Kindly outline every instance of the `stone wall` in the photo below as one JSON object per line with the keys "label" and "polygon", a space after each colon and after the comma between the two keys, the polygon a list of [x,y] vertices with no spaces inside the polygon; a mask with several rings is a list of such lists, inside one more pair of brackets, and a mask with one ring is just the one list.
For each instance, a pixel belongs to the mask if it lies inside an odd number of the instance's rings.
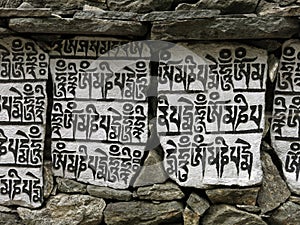
{"label": "stone wall", "polygon": [[204,225],[263,224],[300,224],[300,95],[299,80],[300,50],[299,31],[300,1],[294,0],[164,0],[61,0],[5,0],[0,2],[0,144],[0,224],[81,224],[134,225],[167,224]]}

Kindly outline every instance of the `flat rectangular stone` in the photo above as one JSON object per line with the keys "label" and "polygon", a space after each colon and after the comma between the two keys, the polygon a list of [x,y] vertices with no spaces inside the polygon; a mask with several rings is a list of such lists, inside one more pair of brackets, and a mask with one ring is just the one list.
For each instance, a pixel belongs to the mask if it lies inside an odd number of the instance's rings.
{"label": "flat rectangular stone", "polygon": [[299,64],[300,44],[299,40],[289,40],[282,46],[282,56],[280,60],[279,68],[277,76],[277,82],[275,90],[275,94],[272,121],[270,132],[271,136],[272,145],[282,163],[282,169],[288,185],[293,193],[300,194],[300,151],[300,106],[300,102],[299,69]]}
{"label": "flat rectangular stone", "polygon": [[74,34],[97,35],[104,35],[133,36],[145,36],[148,27],[138,22],[132,21],[107,20],[101,19],[91,19],[55,18],[15,18],[9,20],[9,28],[20,33],[34,33],[67,34]]}
{"label": "flat rectangular stone", "polygon": [[257,17],[237,16],[233,17],[223,16],[218,16],[220,17],[202,19],[165,22],[154,22],[151,32],[151,38],[157,40],[213,40],[236,39],[253,39],[276,38],[289,38],[295,34],[297,34],[299,30],[299,24],[297,18],[273,17]]}
{"label": "flat rectangular stone", "polygon": [[54,44],[51,52],[50,67],[54,85],[54,98],[51,121],[52,127],[52,156],[53,170],[55,175],[101,186],[107,186],[119,189],[124,189],[133,184],[133,180],[139,170],[148,138],[148,105],[146,95],[150,81],[150,48],[143,41],[128,43],[128,41],[114,39],[77,37],[73,39],[59,41]]}
{"label": "flat rectangular stone", "polygon": [[195,19],[208,18],[212,18],[220,14],[220,10],[181,10],[179,11],[162,11],[152,12],[142,15],[139,17],[139,21],[147,22],[158,21],[171,21],[182,20]]}
{"label": "flat rectangular stone", "polygon": [[100,19],[117,20],[134,21],[138,21],[138,18],[139,14],[131,12],[127,12],[109,11],[80,11],[75,13],[73,18],[82,19],[91,19],[96,18]]}
{"label": "flat rectangular stone", "polygon": [[164,150],[164,165],[166,173],[181,186],[203,188],[209,185],[232,185],[247,186],[260,183],[262,179],[262,173],[260,159],[260,148],[264,124],[265,93],[267,72],[267,53],[263,50],[239,44],[202,44],[178,43],[160,51],[157,81],[158,85],[157,130],[160,142]]}
{"label": "flat rectangular stone", "polygon": [[20,9],[6,8],[0,8],[0,18],[4,18],[19,17],[51,17],[51,14],[52,12],[50,8],[45,8],[29,9],[25,8]]}
{"label": "flat rectangular stone", "polygon": [[9,205],[19,205],[29,207],[40,207],[43,200],[43,180],[42,173],[46,118],[47,101],[46,84],[48,73],[49,60],[48,55],[44,52],[32,41],[16,37],[1,38],[0,45],[1,48],[0,57],[0,125],[0,204]]}

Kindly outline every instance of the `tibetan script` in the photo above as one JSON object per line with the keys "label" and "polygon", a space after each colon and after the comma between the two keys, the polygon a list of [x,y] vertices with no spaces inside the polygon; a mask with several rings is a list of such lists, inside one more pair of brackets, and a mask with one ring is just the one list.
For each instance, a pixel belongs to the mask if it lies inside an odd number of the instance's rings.
{"label": "tibetan script", "polygon": [[43,199],[43,179],[42,172],[46,117],[47,102],[46,83],[48,76],[49,57],[32,41],[14,37],[9,38],[5,38],[0,41],[0,136],[0,200],[1,204],[10,205],[20,205],[31,207],[37,207],[41,206]]}
{"label": "tibetan script", "polygon": [[144,42],[130,42],[105,39],[80,37],[73,39],[59,41],[54,44],[51,54],[50,65],[51,74],[53,79],[53,103],[51,120],[52,132],[52,156],[53,170],[55,175],[97,185],[118,188],[126,188],[132,183],[132,179],[139,170],[148,137],[148,104],[146,100],[147,91],[150,81],[150,49]]}
{"label": "tibetan script", "polygon": [[283,45],[279,68],[277,76],[277,81],[273,106],[273,113],[271,129],[271,136],[272,144],[282,163],[282,168],[288,184],[292,190],[299,194],[300,192],[300,146],[300,42],[295,40],[290,40]]}
{"label": "tibetan script", "polygon": [[178,45],[161,51],[159,56],[158,83],[157,130],[165,153],[164,160],[165,170],[169,176],[182,186],[203,187],[207,185],[237,185],[244,186],[257,184],[262,180],[262,174],[260,160],[260,146],[264,124],[264,107],[265,83],[267,71],[267,55],[265,51],[241,45],[206,45],[197,44],[188,46],[188,48]]}

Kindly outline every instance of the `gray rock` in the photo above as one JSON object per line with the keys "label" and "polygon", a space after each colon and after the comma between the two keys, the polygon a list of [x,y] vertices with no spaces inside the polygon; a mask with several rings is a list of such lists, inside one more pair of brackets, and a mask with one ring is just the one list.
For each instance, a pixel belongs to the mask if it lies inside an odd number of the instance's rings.
{"label": "gray rock", "polygon": [[269,7],[270,5],[266,6],[265,6],[258,11],[258,15],[263,16],[282,16],[291,17],[293,16],[298,17],[300,14],[300,6],[294,5],[296,6],[293,6],[283,7],[271,5],[274,7]]}
{"label": "gray rock", "polygon": [[151,33],[152,39],[159,40],[213,40],[236,39],[254,39],[277,38],[289,38],[295,34],[297,34],[299,30],[299,25],[297,19],[293,18],[275,17],[249,17],[245,16],[227,17],[220,17],[195,20],[187,20],[168,22],[154,22]]}
{"label": "gray rock", "polygon": [[261,211],[261,210],[258,206],[244,205],[236,205],[237,208],[248,212],[251,213],[259,214]]}
{"label": "gray rock", "polygon": [[158,153],[154,150],[150,150],[148,155],[142,167],[140,172],[135,181],[133,186],[135,187],[144,186],[150,185],[158,183],[164,183],[168,178],[168,177],[164,170],[163,166],[162,159]]}
{"label": "gray rock", "polygon": [[93,185],[88,185],[87,187],[87,191],[90,195],[106,199],[110,199],[124,201],[128,201],[132,199],[132,194],[130,191],[126,190],[117,190],[112,188],[106,187],[101,187]]}
{"label": "gray rock", "polygon": [[266,219],[269,224],[276,225],[296,225],[300,224],[300,205],[296,204],[292,202],[288,201],[281,206],[272,213],[270,218]]}
{"label": "gray rock", "polygon": [[184,198],[184,194],[181,190],[176,184],[169,182],[168,182],[164,184],[154,184],[153,186],[141,187],[138,188],[137,193],[138,198],[143,199],[153,200],[162,201],[175,200]]}
{"label": "gray rock", "polygon": [[16,8],[20,6],[22,4],[23,0],[2,0],[0,4],[1,4],[1,7],[10,8]]}
{"label": "gray rock", "polygon": [[269,75],[270,81],[273,83],[275,81],[279,66],[279,60],[274,54],[270,54],[272,55],[269,55],[268,59]]}
{"label": "gray rock", "polygon": [[202,225],[233,225],[267,225],[259,216],[255,215],[239,210],[232,206],[224,205],[215,205],[210,208],[208,212],[203,218]]}
{"label": "gray rock", "polygon": [[177,6],[175,10],[181,10],[202,9],[216,9],[220,10],[224,14],[239,14],[250,13],[254,13],[259,1],[260,0],[226,0],[228,1],[220,0],[213,0],[215,1],[207,0],[199,0],[197,3],[193,4],[188,4],[184,3]]}
{"label": "gray rock", "polygon": [[13,213],[5,213],[1,212],[0,215],[0,224],[3,225],[23,225],[23,224],[17,213],[11,214]]}
{"label": "gray rock", "polygon": [[281,47],[282,44],[279,41],[270,39],[265,39],[267,40],[260,40],[248,41],[247,43],[263,49],[265,49],[269,52],[273,52],[277,50]]}
{"label": "gray rock", "polygon": [[188,208],[186,207],[184,210],[183,214],[184,224],[185,225],[198,225],[199,223],[200,217],[199,215]]}
{"label": "gray rock", "polygon": [[0,8],[0,16],[1,18],[20,17],[50,17],[52,12],[50,11],[52,10],[44,8],[38,9],[25,9],[21,8],[16,9],[6,8]]}
{"label": "gray rock", "polygon": [[141,16],[139,20],[144,22],[159,21],[170,21],[179,20],[192,19],[211,18],[216,16],[220,14],[220,10],[181,10],[179,11],[170,11],[156,12],[152,12]]}
{"label": "gray rock", "polygon": [[96,6],[99,8],[103,9],[107,9],[107,7],[105,3],[105,0],[92,0],[94,1],[86,0],[26,0],[26,2],[27,2],[36,8],[42,8],[46,7],[47,8],[51,8],[54,10],[73,10],[82,9],[84,5],[88,4],[89,5]]}
{"label": "gray rock", "polygon": [[112,203],[108,204],[104,212],[104,220],[107,225],[125,225],[123,224],[130,225],[154,225],[163,224],[169,222],[177,221],[181,218],[182,210],[183,212],[183,207],[181,203],[175,201],[169,202],[165,202],[157,204],[146,202],[138,201],[140,202],[124,202]]}
{"label": "gray rock", "polygon": [[241,189],[229,188],[222,188],[216,189],[206,190],[206,193],[211,202],[216,204],[219,203],[233,204],[233,205],[237,204],[244,205],[255,205],[259,189],[259,187],[255,187],[251,188],[245,188]]}
{"label": "gray rock", "polygon": [[91,19],[91,20],[67,18],[63,19],[55,18],[17,18],[9,20],[9,28],[20,33],[46,33],[65,34],[106,35],[133,36],[141,36],[145,35],[147,31],[147,27],[138,22],[132,21],[103,20],[99,19]]}
{"label": "gray rock", "polygon": [[293,202],[300,205],[300,197],[294,196],[290,196],[289,201]]}
{"label": "gray rock", "polygon": [[24,2],[18,6],[18,9],[30,9],[34,8],[31,4],[27,2]]}
{"label": "gray rock", "polygon": [[125,11],[142,13],[154,11],[165,11],[170,9],[172,5],[173,1],[174,0],[146,0],[140,1],[142,0],[130,0],[132,1],[124,0],[107,0],[107,3],[109,10],[116,11]]}
{"label": "gray rock", "polygon": [[49,9],[25,9],[21,8],[15,9],[0,8],[0,17],[4,18],[6,17],[10,18],[8,17],[50,17],[51,15],[51,10]]}
{"label": "gray rock", "polygon": [[117,20],[136,21],[138,20],[138,15],[137,13],[129,12],[124,12],[106,11],[80,11],[75,13],[73,18],[80,19],[90,19],[97,18],[102,19]]}
{"label": "gray rock", "polygon": [[200,216],[201,216],[208,210],[210,206],[209,202],[195,193],[191,193],[187,201],[187,205],[196,213]]}
{"label": "gray rock", "polygon": [[54,182],[52,169],[52,165],[50,161],[45,161],[44,163],[43,170],[44,188],[44,198],[48,198],[50,195],[52,191],[54,186]]}
{"label": "gray rock", "polygon": [[80,183],[76,181],[68,179],[58,177],[56,178],[57,186],[57,187],[60,192],[67,193],[78,193],[85,194],[87,191],[87,185],[85,184]]}
{"label": "gray rock", "polygon": [[39,210],[32,210],[25,208],[19,207],[17,210],[19,215],[22,219],[25,224],[36,225],[78,225],[76,224],[85,225],[96,225],[101,223],[103,216],[103,211],[106,205],[104,200],[99,198],[92,197],[87,195],[76,195],[58,194],[57,196],[51,197],[47,203],[46,207]]}
{"label": "gray rock", "polygon": [[279,6],[283,7],[287,6],[292,5],[292,4],[297,2],[297,0],[282,0],[280,1],[279,2]]}
{"label": "gray rock", "polygon": [[272,210],[276,208],[282,203],[286,201],[290,196],[291,194],[289,190],[287,185],[281,177],[276,167],[273,163],[270,155],[262,150],[261,156],[263,172],[264,173],[263,180],[261,188],[259,192],[257,201],[259,206],[260,206],[262,213],[265,213]]}

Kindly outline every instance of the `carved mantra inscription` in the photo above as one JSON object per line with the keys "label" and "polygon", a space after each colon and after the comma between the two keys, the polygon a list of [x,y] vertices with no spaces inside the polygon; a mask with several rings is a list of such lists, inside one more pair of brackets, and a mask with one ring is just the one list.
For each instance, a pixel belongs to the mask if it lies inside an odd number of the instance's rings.
{"label": "carved mantra inscription", "polygon": [[148,136],[148,105],[146,101],[146,90],[150,81],[149,74],[150,52],[148,47],[141,42],[128,43],[121,41],[79,38],[70,40],[64,40],[55,44],[51,55],[50,66],[54,84],[54,98],[51,122],[52,126],[52,151],[53,169],[56,176],[66,177],[93,184],[118,188],[125,188],[129,186],[132,178],[140,168],[141,161]]}
{"label": "carved mantra inscription", "polygon": [[280,65],[277,78],[277,82],[275,94],[271,131],[272,145],[277,153],[282,163],[283,171],[288,184],[293,191],[300,194],[300,181],[299,177],[300,173],[300,82],[300,41],[291,40],[284,44],[282,50],[282,56],[280,61]]}
{"label": "carved mantra inscription", "polygon": [[34,42],[16,37],[0,39],[0,200],[1,204],[10,205],[14,204],[32,207],[40,207],[43,199],[43,180],[42,176],[43,154],[45,130],[45,117],[47,105],[46,86],[46,82],[48,75],[48,56]]}
{"label": "carved mantra inscription", "polygon": [[158,97],[157,128],[165,156],[164,163],[166,171],[175,181],[184,186],[202,187],[215,184],[224,185],[252,185],[260,182],[262,177],[260,161],[260,146],[264,124],[264,107],[265,83],[267,68],[267,56],[265,51],[256,49],[241,45],[189,45],[190,51],[180,46],[176,46],[168,50],[161,51],[160,56],[158,76]]}

